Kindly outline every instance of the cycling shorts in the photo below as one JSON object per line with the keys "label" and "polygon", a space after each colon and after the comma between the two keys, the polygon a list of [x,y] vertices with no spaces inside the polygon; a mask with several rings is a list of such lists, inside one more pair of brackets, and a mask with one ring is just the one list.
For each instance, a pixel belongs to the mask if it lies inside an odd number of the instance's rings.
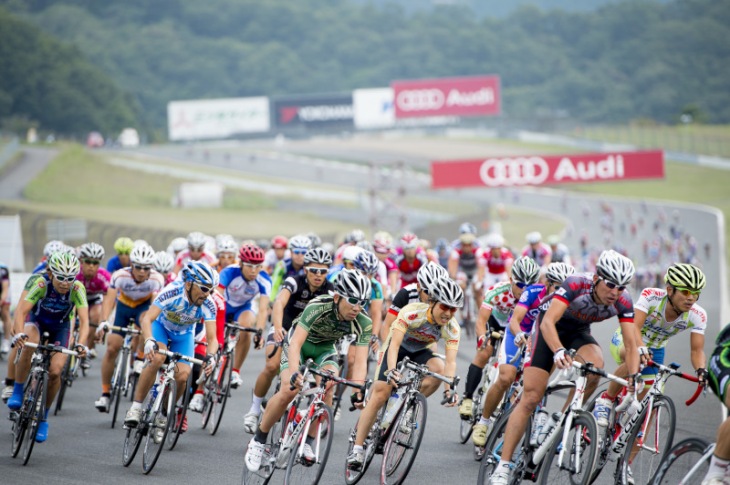
{"label": "cycling shorts", "polygon": [[[542,332],[538,331],[533,346],[530,366],[542,369],[551,374],[554,363],[553,358],[554,354],[544,340]],[[562,331],[558,330],[558,336],[563,347],[569,350],[579,350],[583,345],[593,344],[598,345],[598,343],[588,330],[580,331]]]}
{"label": "cycling shorts", "polygon": [[[194,332],[178,333],[171,332],[161,323],[156,320],[151,325],[152,337],[157,342],[167,346],[169,351],[173,352],[177,352],[187,357],[194,357]],[[191,365],[188,361],[180,360],[179,364]]]}
{"label": "cycling shorts", "polygon": [[[134,318],[136,327],[140,327],[140,318],[141,314],[148,310],[151,304],[151,299],[133,308],[126,305],[118,301],[116,311],[114,322],[114,326],[127,327],[130,319]],[[111,333],[124,337],[126,334],[116,330]]]}
{"label": "cycling shorts", "polygon": [[33,325],[38,331],[40,336],[46,331],[49,335],[49,344],[68,348],[71,334],[71,326],[69,321],[64,325],[48,325],[33,321],[28,321],[25,325]]}
{"label": "cycling shorts", "polygon": [[[412,361],[425,366],[429,360],[436,357],[430,348],[426,348],[413,352],[407,350],[400,346],[396,363],[400,363],[406,356]],[[387,366],[387,358],[388,346],[379,353],[378,364],[375,373],[377,381],[388,382],[385,374],[388,369]]]}
{"label": "cycling shorts", "polygon": [[489,318],[487,324],[487,335],[491,335],[492,332],[500,332],[505,330],[506,326],[501,324],[492,314]]}
{"label": "cycling shorts", "polygon": [[[302,364],[308,359],[312,359],[319,369],[325,366],[332,366],[339,370],[338,357],[338,353],[334,342],[323,343],[315,344],[308,341],[305,341],[301,348],[300,359],[300,364]],[[289,346],[287,338],[283,344],[280,367],[280,372],[289,368],[288,354]]]}
{"label": "cycling shorts", "polygon": [[256,315],[257,313],[252,305],[252,301],[247,301],[244,305],[237,307],[226,306],[226,322],[237,322],[239,317],[242,313],[246,311],[250,311]]}
{"label": "cycling shorts", "polygon": [[[619,327],[613,335],[610,346],[610,352],[617,364],[623,364],[624,362],[621,358],[621,353],[624,349],[623,339],[621,330]],[[665,347],[660,348],[649,348],[652,354],[652,359],[655,363],[664,364],[665,354]],[[647,366],[642,370],[641,375],[644,376],[655,376],[658,372],[657,368],[652,366]]]}
{"label": "cycling shorts", "polygon": [[91,295],[87,295],[87,302],[89,307],[102,304],[103,299],[104,295],[103,293],[99,293]]}
{"label": "cycling shorts", "polygon": [[[514,342],[514,336],[508,326],[507,328],[498,353],[498,361],[500,365],[508,364],[513,366],[518,369],[519,369],[522,360],[521,351],[521,347],[516,346]],[[516,361],[512,362],[516,355],[518,356]]]}

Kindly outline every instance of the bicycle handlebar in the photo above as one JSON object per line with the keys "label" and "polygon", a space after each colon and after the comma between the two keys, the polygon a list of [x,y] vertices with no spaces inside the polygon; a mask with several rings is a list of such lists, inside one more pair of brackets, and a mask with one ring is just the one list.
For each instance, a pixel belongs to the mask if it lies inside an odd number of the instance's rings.
{"label": "bicycle handlebar", "polygon": [[274,342],[273,344],[274,348],[272,350],[267,356],[269,359],[273,357],[276,353],[278,349],[278,348],[283,346],[283,341],[279,342]]}
{"label": "bicycle handlebar", "polygon": [[675,368],[669,367],[662,364],[657,363],[650,359],[647,364],[648,365],[658,368],[660,371],[668,373],[689,381],[698,383],[697,388],[694,393],[685,403],[688,406],[694,403],[705,388],[705,386],[699,383],[699,378],[690,374],[680,371]]}
{"label": "bicycle handlebar", "polygon": [[110,330],[117,331],[124,333],[131,333],[135,335],[137,335],[141,334],[141,330],[140,330],[136,328],[122,327],[114,325],[112,325],[108,327]]}
{"label": "bicycle handlebar", "polygon": [[[412,362],[407,356],[401,362],[400,371],[398,372],[402,375],[405,368],[412,370],[425,376],[435,378],[449,385],[454,389],[457,387],[460,380],[460,376],[449,377],[430,371],[426,366]],[[399,387],[407,385],[407,382],[398,383]]]}
{"label": "bicycle handlebar", "polygon": [[191,357],[185,356],[177,352],[171,352],[167,350],[158,349],[155,351],[159,354],[165,355],[170,358],[174,360],[183,360],[193,364],[204,366],[206,362],[202,360]]}
{"label": "bicycle handlebar", "polygon": [[31,342],[27,342],[22,345],[41,350],[46,350],[52,352],[59,352],[65,354],[74,356],[78,356],[78,352],[70,350],[64,347],[53,345],[42,345]]}
{"label": "bicycle handlebar", "polygon": [[[338,376],[330,371],[323,371],[316,368],[312,359],[308,359],[305,364],[300,365],[299,372],[304,378],[307,372],[317,375],[327,380],[333,381],[339,384],[342,384],[359,390],[364,393],[368,387],[368,383],[366,382],[362,384],[357,383]],[[296,389],[296,386],[290,386],[290,390]]]}
{"label": "bicycle handlebar", "polygon": [[230,323],[225,323],[226,327],[240,331],[254,333],[261,335],[262,331],[256,328],[248,327],[244,327],[236,324]]}

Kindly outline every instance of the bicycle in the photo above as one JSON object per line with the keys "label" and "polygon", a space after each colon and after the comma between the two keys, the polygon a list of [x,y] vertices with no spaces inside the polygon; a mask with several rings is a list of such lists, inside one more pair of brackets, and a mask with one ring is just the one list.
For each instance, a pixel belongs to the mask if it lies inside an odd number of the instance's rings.
{"label": "bicycle", "polygon": [[469,339],[473,338],[475,331],[475,325],[478,309],[478,304],[476,300],[476,296],[474,290],[474,278],[467,278],[466,288],[464,290],[464,306],[461,310],[461,315],[462,319],[461,326],[464,330],[466,335]]}
{"label": "bicycle", "polygon": [[160,377],[145,398],[143,405],[144,412],[142,418],[136,427],[129,427],[125,425],[126,433],[123,450],[123,464],[126,468],[131,464],[140,446],[142,439],[146,438],[143,453],[143,470],[145,474],[149,474],[155,466],[165,442],[175,416],[177,397],[177,384],[175,380],[175,369],[178,361],[184,360],[192,364],[205,365],[203,361],[174,352],[159,349],[155,352],[169,357],[168,362],[160,373]]}
{"label": "bicycle", "polygon": [[[308,405],[298,410],[297,399],[288,407],[288,411],[269,432],[269,438],[265,446],[260,468],[255,472],[251,472],[244,464],[243,477],[243,484],[267,484],[276,469],[285,469],[284,485],[318,483],[326,465],[333,438],[333,417],[331,409],[324,401],[330,381],[336,384],[343,384],[365,392],[369,384],[359,384],[340,377],[329,371],[322,371],[313,367],[314,363],[310,359],[298,369],[306,384],[309,375],[320,376],[320,382],[310,387],[306,385],[299,391],[298,397],[308,397]],[[311,462],[303,458],[303,449],[312,426],[316,426],[312,447],[316,458]]]}
{"label": "bicycle", "polygon": [[[676,410],[672,399],[663,393],[668,378],[674,375],[693,382],[699,382],[698,377],[678,371],[680,365],[675,363],[666,366],[649,361],[648,365],[656,367],[658,371],[653,384],[642,400],[638,402],[638,407],[632,406],[636,398],[635,394],[629,394],[609,413],[609,425],[603,430],[600,442],[598,465],[591,478],[590,483],[596,480],[607,461],[618,461],[614,474],[614,480],[616,484],[628,485],[630,475],[636,483],[647,483],[655,473],[659,464],[672,445],[676,424]],[[685,404],[689,406],[698,398],[703,388],[700,384],[694,394]],[[632,415],[622,416],[631,406],[634,410]],[[590,410],[595,402],[595,397],[584,408]],[[627,421],[622,425],[621,420]]]}
{"label": "bicycle", "polygon": [[261,331],[255,328],[243,327],[233,323],[226,323],[225,344],[220,346],[216,366],[210,376],[205,382],[204,389],[204,403],[202,413],[202,428],[208,428],[210,434],[215,435],[220,425],[222,417],[231,390],[231,377],[233,366],[233,358],[239,331],[254,333],[261,338]]}
{"label": "bicycle", "polygon": [[707,474],[716,444],[699,438],[688,438],[678,443],[670,450],[666,454],[659,466],[655,475],[652,479],[651,485],[680,485],[699,484]]}
{"label": "bicycle", "polygon": [[[49,333],[43,332],[40,345],[28,341],[23,345],[36,349],[32,357],[30,372],[26,381],[22,405],[18,411],[11,411],[10,418],[13,422],[12,429],[13,434],[12,453],[13,458],[17,457],[22,445],[23,453],[23,465],[27,465],[33,449],[40,422],[45,420],[46,400],[48,389],[49,370],[52,354],[59,353],[78,357],[78,352],[66,349],[65,347],[48,344]],[[20,349],[16,355],[16,365],[20,357]]]}
{"label": "bicycle", "polygon": [[125,334],[125,336],[121,350],[117,357],[111,383],[109,413],[113,408],[112,417],[111,428],[115,427],[122,394],[126,397],[131,390],[133,395],[136,382],[132,383],[130,379],[130,369],[132,365],[132,343],[135,337],[142,332],[136,327],[134,318],[131,318],[127,327],[111,326],[110,329]]}
{"label": "bicycle", "polygon": [[[75,356],[71,355],[67,360],[63,368],[60,378],[60,384],[58,393],[55,404],[54,413],[54,417],[61,410],[67,388],[72,387],[73,383],[78,376],[81,360]],[[75,328],[73,335],[72,341],[77,342],[79,333],[78,328]]]}
{"label": "bicycle", "polygon": [[[348,355],[351,343],[356,340],[357,336],[354,334],[349,334],[340,338],[335,344],[338,354],[338,364],[341,376],[346,378],[349,366],[348,361]],[[347,386],[343,384],[337,384],[333,397],[333,414],[335,421],[339,420],[341,409],[341,399],[345,389]]]}

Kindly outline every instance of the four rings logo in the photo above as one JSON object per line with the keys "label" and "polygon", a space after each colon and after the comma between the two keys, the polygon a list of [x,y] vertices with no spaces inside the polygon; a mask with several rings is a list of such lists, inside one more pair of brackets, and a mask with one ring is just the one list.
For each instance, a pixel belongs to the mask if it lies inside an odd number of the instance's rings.
{"label": "four rings logo", "polygon": [[406,90],[399,92],[396,99],[396,103],[399,109],[403,111],[415,111],[438,110],[443,107],[445,100],[444,93],[438,89],[421,89],[419,90]]}
{"label": "four rings logo", "polygon": [[543,183],[549,177],[549,167],[546,161],[539,157],[530,157],[528,158],[520,158],[488,159],[482,163],[479,171],[480,177],[484,184],[490,187],[507,186],[538,185]]}

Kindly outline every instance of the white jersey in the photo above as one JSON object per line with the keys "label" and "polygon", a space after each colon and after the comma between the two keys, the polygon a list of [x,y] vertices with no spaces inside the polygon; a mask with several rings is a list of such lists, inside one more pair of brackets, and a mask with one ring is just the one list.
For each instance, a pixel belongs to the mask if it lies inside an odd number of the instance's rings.
{"label": "white jersey", "polygon": [[704,334],[707,322],[707,313],[701,306],[694,304],[689,311],[682,314],[675,320],[668,323],[665,318],[665,310],[668,300],[666,289],[654,288],[645,288],[635,304],[634,308],[647,314],[646,320],[641,329],[642,338],[645,345],[650,348],[662,348],[666,346],[667,341],[670,337],[689,328],[692,333]]}
{"label": "white jersey", "polygon": [[179,280],[171,283],[162,289],[153,304],[162,310],[156,321],[162,324],[168,331],[178,334],[183,334],[193,332],[197,323],[211,321],[215,322],[217,309],[216,303],[210,295],[204,300],[203,305],[197,306],[191,303],[186,295],[183,281]]}
{"label": "white jersey", "polygon": [[284,256],[282,259],[278,259],[274,249],[270,249],[266,251],[263,263],[263,267],[267,269],[273,270],[277,263],[286,259],[291,259],[291,254],[289,250],[285,250]]}

